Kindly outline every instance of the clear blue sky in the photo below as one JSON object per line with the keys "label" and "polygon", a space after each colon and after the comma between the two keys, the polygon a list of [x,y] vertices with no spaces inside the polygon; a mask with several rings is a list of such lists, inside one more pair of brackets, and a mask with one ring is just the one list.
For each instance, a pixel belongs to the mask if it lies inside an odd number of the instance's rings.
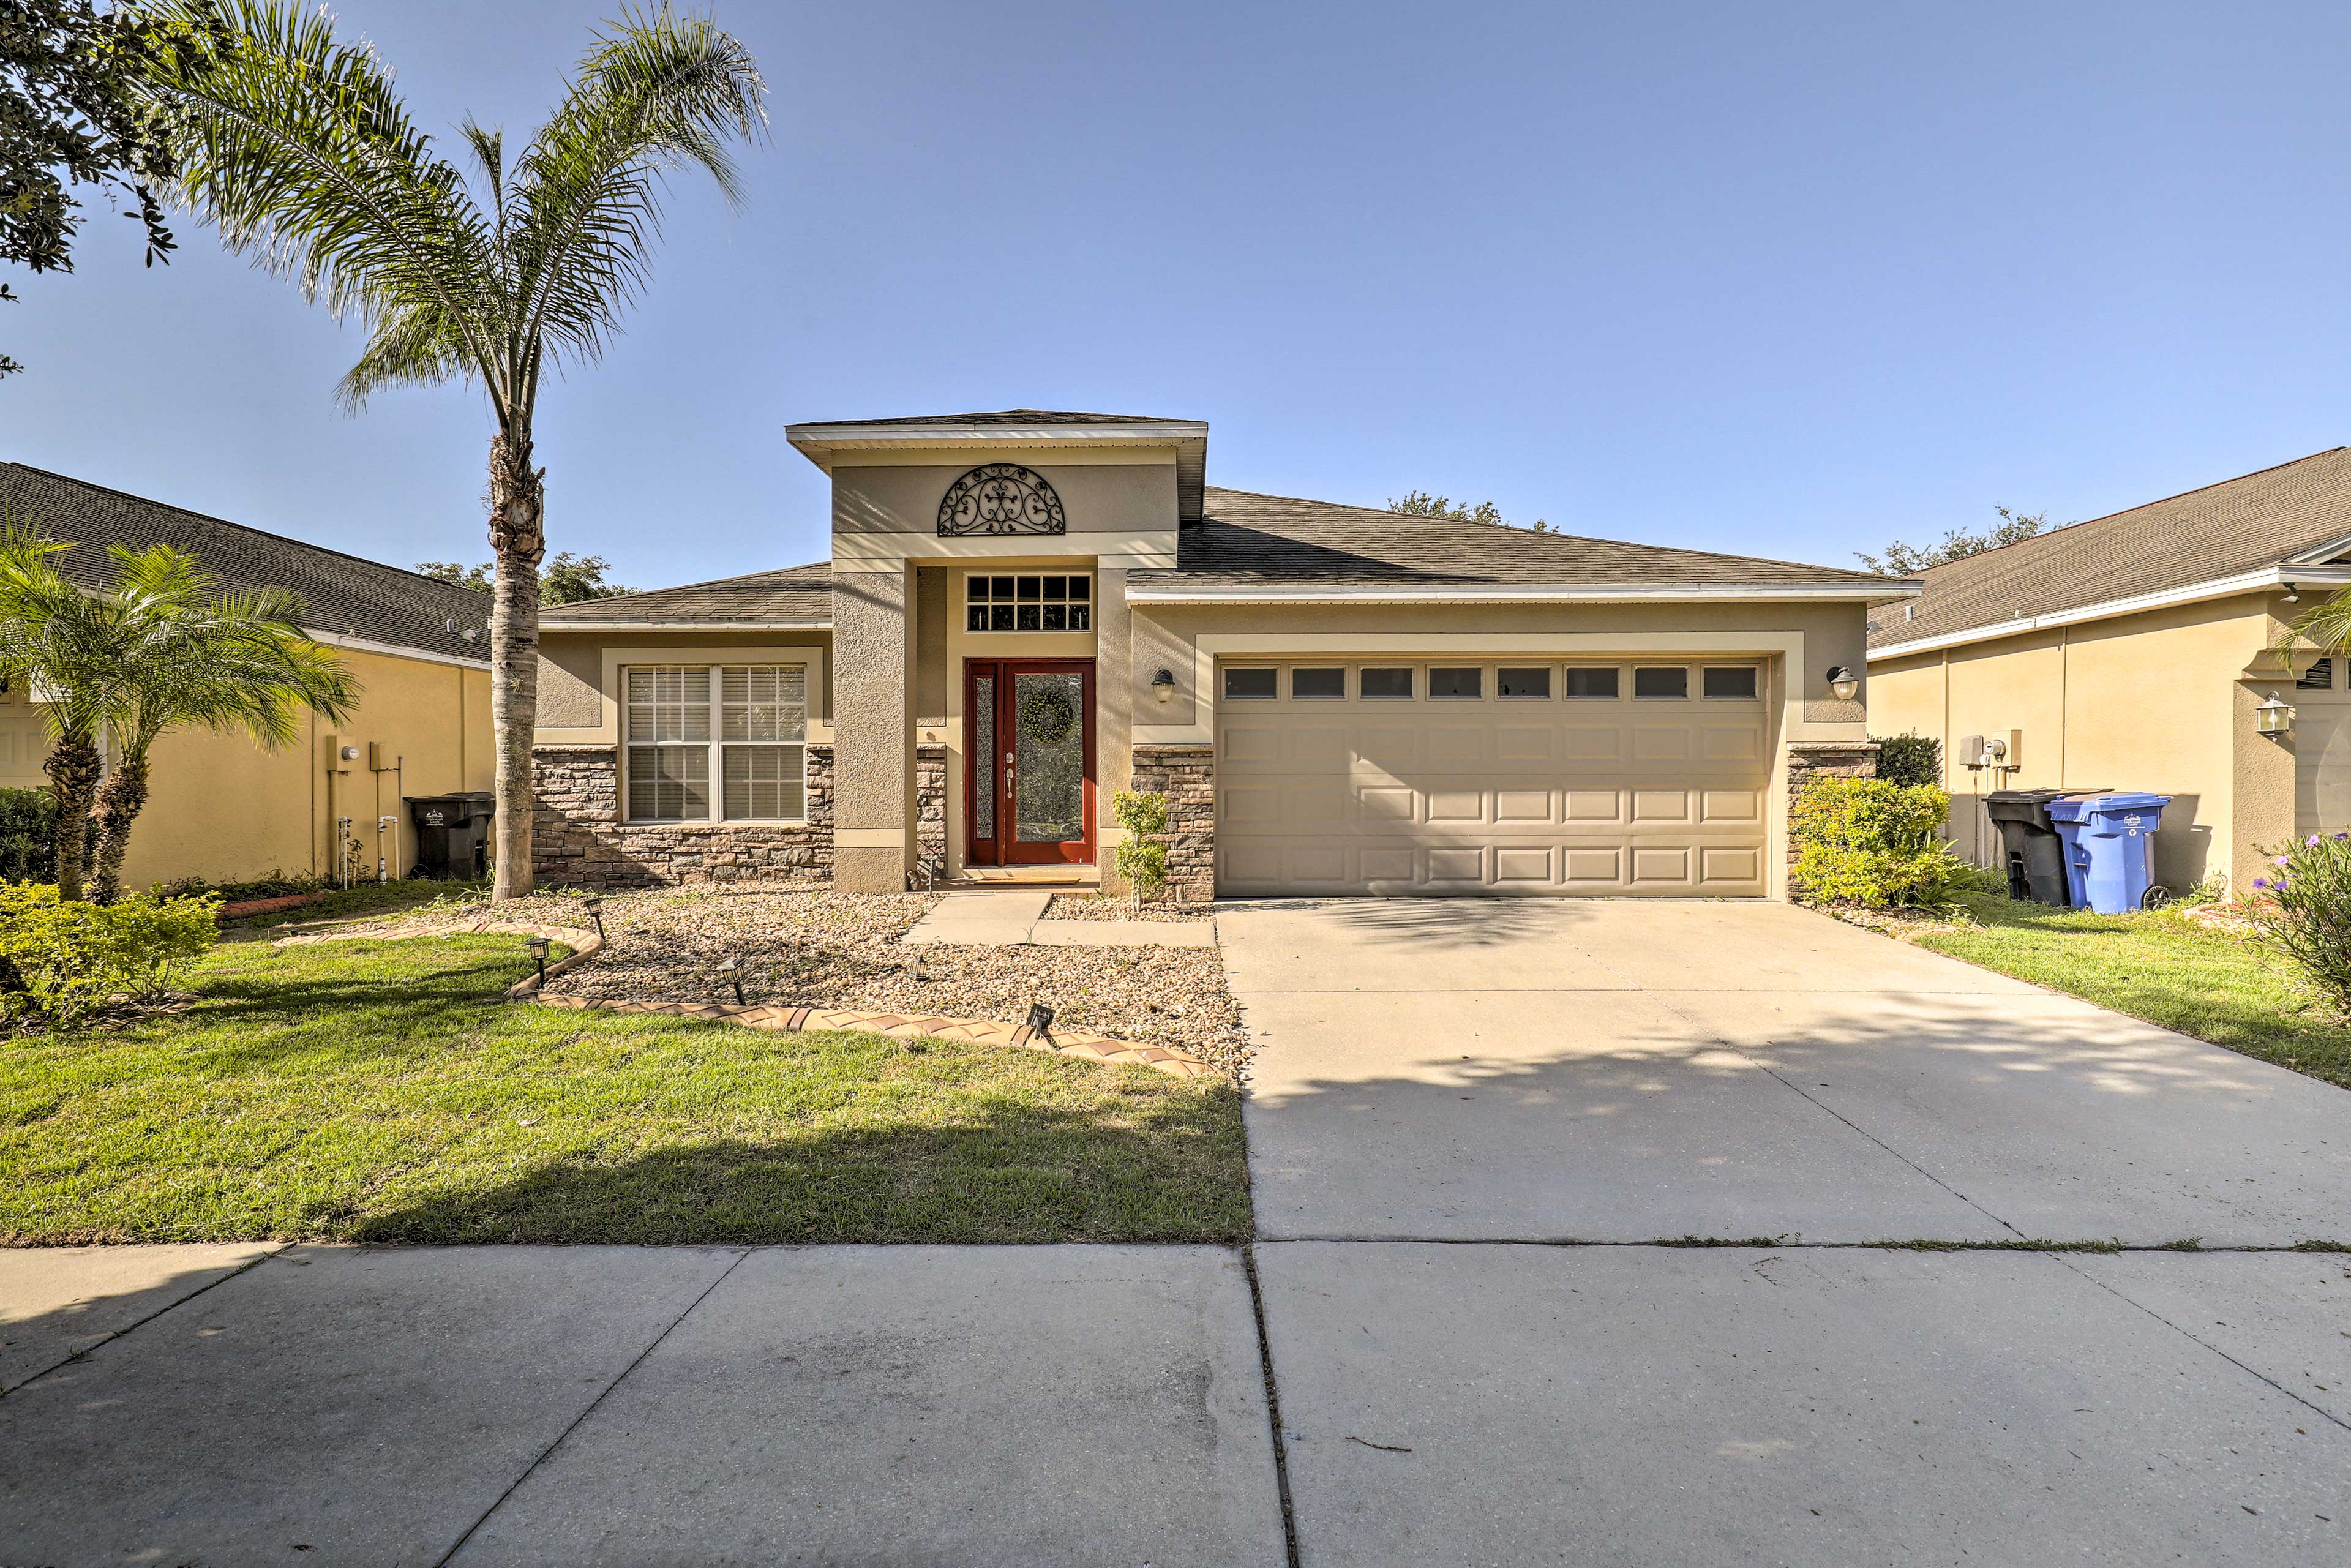
{"label": "clear blue sky", "polygon": [[[1207,418],[1212,484],[1369,504],[1423,486],[1584,533],[1845,564],[1852,550],[1989,520],[1995,502],[2071,520],[2223,478],[2351,439],[2342,287],[2351,213],[2351,11],[2340,5],[744,5],[716,12],[756,49],[773,89],[773,144],[749,157],[747,211],[685,187],[647,301],[607,360],[549,393],[539,420],[554,547],[611,557],[622,580],[651,587],[822,557],[823,479],[781,440],[786,422],[1029,405]],[[0,455],[387,560],[479,559],[486,413],[468,391],[400,392],[350,418],[329,397],[360,340],[189,227],[170,267],[141,271],[130,222],[95,216],[73,277],[11,277],[25,303],[0,308],[0,345],[30,367],[0,386]],[[343,0],[341,26],[380,44],[423,123],[444,129],[467,109],[517,133],[538,121],[602,8],[571,0]]]}

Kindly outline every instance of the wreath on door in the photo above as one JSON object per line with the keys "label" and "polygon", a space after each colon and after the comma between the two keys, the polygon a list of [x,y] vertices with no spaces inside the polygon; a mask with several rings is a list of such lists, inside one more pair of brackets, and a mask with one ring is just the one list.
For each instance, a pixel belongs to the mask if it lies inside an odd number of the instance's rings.
{"label": "wreath on door", "polygon": [[1076,704],[1060,685],[1043,685],[1029,694],[1022,702],[1019,716],[1022,733],[1029,739],[1041,746],[1057,747],[1067,741],[1075,731],[1081,719]]}

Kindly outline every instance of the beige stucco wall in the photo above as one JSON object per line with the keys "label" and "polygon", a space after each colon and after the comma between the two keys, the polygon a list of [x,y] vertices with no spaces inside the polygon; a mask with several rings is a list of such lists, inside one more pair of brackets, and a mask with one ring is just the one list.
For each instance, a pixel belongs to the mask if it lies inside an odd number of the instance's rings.
{"label": "beige stucco wall", "polygon": [[536,745],[616,745],[620,739],[621,670],[632,663],[678,663],[705,656],[723,663],[773,654],[788,660],[809,659],[812,664],[809,722],[810,741],[831,740],[832,637],[829,628],[750,631],[713,628],[708,630],[542,631],[539,669],[540,700]]}
{"label": "beige stucco wall", "polygon": [[[1128,567],[1174,564],[1177,525],[1177,476],[1174,449],[1029,450],[910,455],[842,454],[834,465],[835,632],[838,643],[836,788],[837,883],[857,891],[895,889],[916,857],[912,747],[935,743],[947,749],[947,848],[951,873],[964,865],[966,779],[963,674],[967,659],[1093,658],[1097,661],[1095,716],[1098,839],[1105,861],[1115,837],[1107,817],[1107,794],[1128,781],[1130,743],[1123,697],[1130,685],[1123,579]],[[1094,625],[1085,633],[969,633],[963,629],[964,575],[969,570],[1083,570],[1094,573]],[[950,486],[976,465],[1014,462],[1043,476],[1062,501],[1066,535],[940,538],[936,532],[939,507]],[[893,826],[901,830],[898,850],[884,842]]]}
{"label": "beige stucco wall", "polygon": [[[1993,788],[2140,789],[2175,796],[2157,844],[2157,876],[2179,890],[2252,863],[2255,845],[2278,841],[2293,831],[2294,760],[2291,746],[2256,734],[2252,709],[2276,684],[2245,678],[2279,628],[2271,596],[2252,594],[2018,635],[1878,663],[1871,668],[1871,728],[1878,736],[1915,732],[1944,742],[1955,849],[1980,863],[1991,863],[1980,799]],[[1959,737],[1977,733],[2006,737],[2021,731],[2016,770],[2000,780],[1967,770],[1951,754]]]}

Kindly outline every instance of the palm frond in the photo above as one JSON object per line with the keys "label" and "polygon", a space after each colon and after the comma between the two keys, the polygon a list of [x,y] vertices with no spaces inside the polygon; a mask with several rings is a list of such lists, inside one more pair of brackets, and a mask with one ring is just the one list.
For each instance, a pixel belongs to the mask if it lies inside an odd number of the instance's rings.
{"label": "palm frond", "polygon": [[735,140],[756,141],[765,129],[765,84],[750,54],[738,41],[705,18],[680,16],[665,5],[650,13],[629,13],[597,37],[567,98],[515,162],[517,221],[509,235],[518,287],[514,329],[533,367],[541,350],[562,361],[597,358],[620,315],[638,297],[647,279],[651,249],[662,232],[662,191],[670,171],[696,166],[709,174],[730,203],[740,203],[741,183],[729,149]]}
{"label": "palm frond", "polygon": [[[289,0],[228,0],[229,37],[208,49],[159,62],[147,86],[175,123],[183,157],[172,188],[178,200],[216,228],[226,246],[274,274],[289,277],[337,316],[406,325],[394,334],[411,352],[373,356],[344,381],[346,399],[393,380],[444,380],[461,368],[481,377],[497,401],[505,382],[506,291],[496,287],[495,239],[457,170],[440,158],[405,114],[389,70],[368,46],[339,44],[324,9],[306,13]],[[171,10],[193,14],[202,0],[172,0]],[[435,345],[442,359],[423,362],[413,350]]]}
{"label": "palm frond", "polygon": [[2282,670],[2290,671],[2299,648],[2309,647],[2322,653],[2340,654],[2351,652],[2351,588],[2343,589],[2303,612],[2283,628],[2269,652],[2279,661]]}

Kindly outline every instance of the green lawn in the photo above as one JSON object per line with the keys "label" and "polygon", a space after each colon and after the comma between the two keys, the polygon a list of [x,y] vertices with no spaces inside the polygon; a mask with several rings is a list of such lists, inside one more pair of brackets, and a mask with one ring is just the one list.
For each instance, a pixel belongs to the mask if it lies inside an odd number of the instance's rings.
{"label": "green lawn", "polygon": [[944,1041],[906,1044],[873,1035],[784,1035],[675,1019],[587,1014],[498,1002],[499,993],[528,968],[517,938],[464,937],[274,947],[257,942],[225,946],[202,963],[194,1009],[121,1030],[0,1041],[0,1242],[18,1244],[282,1238],[397,1242],[621,1242],[1232,1240],[1251,1228],[1238,1097],[1229,1085]]}
{"label": "green lawn", "polygon": [[2351,1033],[2291,984],[2291,966],[2280,956],[2252,939],[2210,931],[2169,909],[2111,916],[2054,909],[1987,894],[1970,894],[1960,899],[1980,927],[1923,934],[1917,939],[1925,946],[2346,1087],[2351,1087]]}

